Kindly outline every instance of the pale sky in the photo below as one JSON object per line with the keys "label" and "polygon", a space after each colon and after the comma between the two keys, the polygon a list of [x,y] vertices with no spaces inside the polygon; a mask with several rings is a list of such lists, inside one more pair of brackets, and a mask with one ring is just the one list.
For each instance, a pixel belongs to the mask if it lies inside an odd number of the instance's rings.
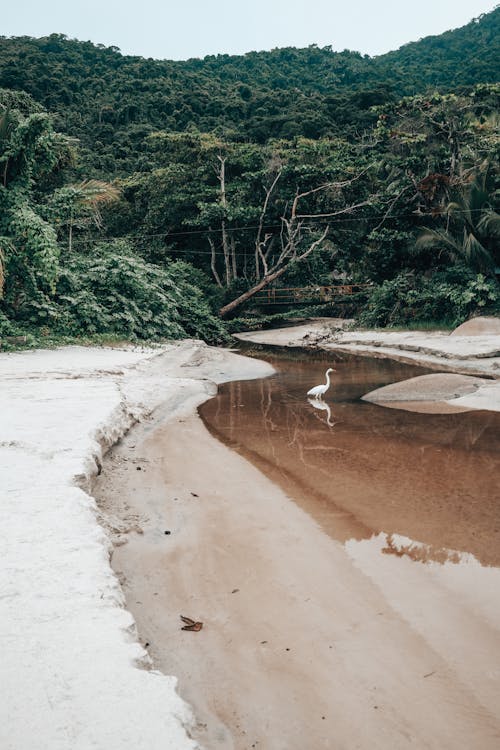
{"label": "pale sky", "polygon": [[138,0],[6,0],[0,15],[0,34],[4,36],[43,36],[53,33],[63,33],[69,37],[119,47],[123,53],[163,59],[183,59],[221,53],[238,54],[250,51],[289,46],[303,47],[314,43],[321,46],[331,45],[334,50],[350,49],[373,55],[384,53],[411,41],[461,26],[483,13],[493,10],[499,0]]}

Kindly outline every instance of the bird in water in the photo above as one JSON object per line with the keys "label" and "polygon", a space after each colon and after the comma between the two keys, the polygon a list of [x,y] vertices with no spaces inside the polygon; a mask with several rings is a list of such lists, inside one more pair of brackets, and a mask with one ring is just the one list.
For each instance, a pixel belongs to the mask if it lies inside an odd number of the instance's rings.
{"label": "bird in water", "polygon": [[330,386],[330,373],[336,371],[332,368],[328,368],[326,372],[326,383],[318,385],[310,389],[307,393],[307,395],[317,399],[321,399],[326,392]]}

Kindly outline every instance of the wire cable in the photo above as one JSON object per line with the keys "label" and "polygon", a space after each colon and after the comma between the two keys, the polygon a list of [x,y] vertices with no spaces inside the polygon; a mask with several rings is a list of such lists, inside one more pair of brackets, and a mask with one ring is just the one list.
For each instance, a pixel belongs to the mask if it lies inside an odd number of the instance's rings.
{"label": "wire cable", "polygon": [[[139,235],[129,235],[118,237],[108,237],[88,239],[74,237],[74,243],[93,245],[125,239],[129,241],[164,238],[164,239],[180,237],[203,236],[222,234],[222,228],[218,229],[205,229],[155,233]],[[353,222],[364,222],[384,218],[385,214],[373,214],[368,217],[355,216],[347,217],[334,217],[329,221],[316,222],[313,218],[309,220],[319,229],[324,228],[333,224],[339,224]],[[253,231],[260,229],[258,224],[233,227],[225,227],[226,234],[233,234],[238,232]],[[427,216],[434,219],[430,214],[420,214],[413,212],[409,213],[392,214],[386,217],[387,221],[396,219],[420,216]],[[263,231],[282,228],[283,224],[267,224],[262,227]],[[481,213],[483,209],[453,211],[455,215],[465,213]],[[191,250],[187,253],[203,253],[211,254],[211,250],[203,251]],[[184,252],[179,249],[174,252]]]}

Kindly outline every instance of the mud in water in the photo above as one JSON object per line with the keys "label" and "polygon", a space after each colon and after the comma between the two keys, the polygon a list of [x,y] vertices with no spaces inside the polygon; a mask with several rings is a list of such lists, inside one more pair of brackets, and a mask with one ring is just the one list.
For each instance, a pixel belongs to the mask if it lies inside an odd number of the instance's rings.
{"label": "mud in water", "polygon": [[[383,553],[443,561],[450,551],[473,554],[483,565],[500,566],[500,414],[488,412],[434,414],[392,409],[360,401],[361,396],[377,387],[426,373],[423,369],[384,360],[321,354],[272,357],[268,352],[266,357],[278,371],[275,376],[264,380],[227,383],[220,388],[218,396],[200,407],[200,414],[211,433],[247,458],[286,490],[332,537],[340,541],[369,539],[385,533],[388,540]],[[323,403],[306,398],[307,389],[322,382],[327,368],[333,366],[332,383]],[[396,535],[405,538],[407,542],[394,542]]]}

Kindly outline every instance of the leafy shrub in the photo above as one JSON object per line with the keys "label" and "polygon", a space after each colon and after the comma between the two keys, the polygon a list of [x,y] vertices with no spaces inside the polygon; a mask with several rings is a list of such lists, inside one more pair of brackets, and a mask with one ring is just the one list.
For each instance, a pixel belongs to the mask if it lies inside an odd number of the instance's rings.
{"label": "leafy shrub", "polygon": [[280,325],[284,325],[293,315],[289,312],[270,315],[248,316],[235,317],[227,321],[227,330],[231,333],[238,333],[244,331],[255,331],[270,328],[280,327]]}
{"label": "leafy shrub", "polygon": [[359,324],[369,327],[402,325],[428,321],[440,321],[455,325],[459,324],[477,312],[500,312],[500,287],[496,282],[462,267],[455,267],[449,270],[437,272],[430,277],[417,276],[410,272],[403,273],[375,288],[370,294],[366,306],[359,317]]}
{"label": "leafy shrub", "polygon": [[5,337],[19,335],[20,331],[16,325],[10,320],[0,310],[0,338]]}
{"label": "leafy shrub", "polygon": [[188,336],[200,337],[209,342],[222,342],[228,338],[223,323],[213,315],[199,288],[189,282],[189,264],[171,264],[165,268],[157,267],[136,256],[125,241],[119,240],[112,243],[98,245],[91,255],[72,255],[64,262],[58,282],[54,303],[45,306],[43,310],[32,309],[32,322],[42,322],[56,333],[67,335],[92,334],[115,334],[134,339],[180,338]]}

